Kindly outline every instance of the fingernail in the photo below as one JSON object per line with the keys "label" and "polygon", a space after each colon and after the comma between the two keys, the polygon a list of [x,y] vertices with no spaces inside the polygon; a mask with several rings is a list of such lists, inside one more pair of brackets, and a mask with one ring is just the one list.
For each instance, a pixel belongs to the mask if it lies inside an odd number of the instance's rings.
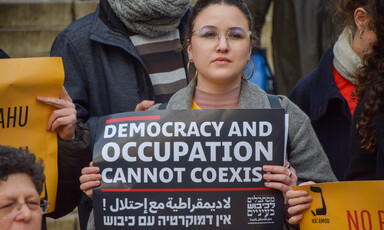
{"label": "fingernail", "polygon": [[265,171],[268,167],[267,166],[263,166],[263,170]]}

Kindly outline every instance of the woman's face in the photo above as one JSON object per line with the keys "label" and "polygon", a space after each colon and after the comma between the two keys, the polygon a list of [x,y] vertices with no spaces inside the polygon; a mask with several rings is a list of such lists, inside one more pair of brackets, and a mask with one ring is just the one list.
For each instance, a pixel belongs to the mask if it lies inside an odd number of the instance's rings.
{"label": "woman's face", "polygon": [[[369,54],[372,49],[372,45],[377,41],[377,37],[376,33],[372,30],[368,29],[365,29],[363,33],[361,37],[360,37],[359,33],[356,33],[354,41],[354,49],[358,56],[362,58],[367,54]],[[358,38],[357,36],[358,34]]]}
{"label": "woman's face", "polygon": [[366,55],[370,53],[372,49],[372,45],[377,41],[377,37],[376,32],[369,28],[371,26],[369,26],[371,19],[368,14],[367,11],[362,8],[357,8],[355,11],[354,15],[355,19],[356,29],[355,35],[353,41],[353,48],[356,53],[360,58],[364,58],[365,54]]}
{"label": "woman's face", "polygon": [[206,92],[220,92],[232,89],[240,85],[241,81],[241,74],[251,56],[251,43],[248,20],[241,10],[236,7],[223,4],[214,4],[207,7],[200,12],[195,19],[192,36],[188,48],[189,57],[194,63],[198,72],[198,80],[197,87]]}
{"label": "woman's face", "polygon": [[42,213],[40,207],[40,198],[32,181],[28,175],[23,173],[10,174],[6,181],[0,180],[0,229],[13,230],[23,229],[28,230],[40,230],[41,228]]}

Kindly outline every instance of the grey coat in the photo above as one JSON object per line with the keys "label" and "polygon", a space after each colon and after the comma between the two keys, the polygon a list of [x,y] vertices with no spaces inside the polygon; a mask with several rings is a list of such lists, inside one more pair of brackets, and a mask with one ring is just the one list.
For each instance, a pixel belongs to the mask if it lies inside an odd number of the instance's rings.
{"label": "grey coat", "polygon": [[[289,128],[288,132],[289,138],[290,153],[288,159],[290,163],[296,171],[299,183],[311,180],[317,183],[326,182],[337,181],[337,180],[331,168],[329,161],[320,144],[312,127],[308,116],[298,107],[286,97],[278,95],[282,106],[289,115]],[[268,99],[267,94],[256,85],[248,81],[244,80],[242,82],[239,103],[239,109],[250,109],[271,108]],[[193,97],[196,82],[194,79],[187,87],[179,91],[172,96],[167,106],[166,110],[186,110],[191,109],[191,105]],[[160,104],[157,104],[150,109],[158,109]]]}

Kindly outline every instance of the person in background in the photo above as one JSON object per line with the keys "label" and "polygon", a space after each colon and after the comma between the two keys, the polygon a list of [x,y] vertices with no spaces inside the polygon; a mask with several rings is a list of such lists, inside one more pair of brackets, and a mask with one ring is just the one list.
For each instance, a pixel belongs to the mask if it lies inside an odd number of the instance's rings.
{"label": "person in background", "polygon": [[46,200],[41,200],[40,195],[43,189],[43,185],[45,180],[44,170],[42,161],[36,161],[35,156],[26,150],[14,148],[9,146],[0,146],[0,225],[2,230],[12,230],[23,229],[40,230],[41,228],[42,214],[48,207]]}
{"label": "person in background", "polygon": [[[96,11],[74,22],[58,35],[51,48],[51,56],[62,57],[66,79],[64,84],[76,107],[78,120],[85,123],[90,129],[93,140],[96,132],[98,119],[101,116],[122,112],[134,111],[137,104],[143,100],[152,100],[158,102],[167,102],[174,92],[186,86],[188,81],[185,70],[188,59],[187,55],[180,47],[184,34],[190,0],[157,0],[101,0]],[[92,202],[84,196],[79,206],[80,229],[85,229],[89,214],[92,207]],[[88,152],[88,157],[91,162],[92,153]]]}
{"label": "person in background", "polygon": [[[346,180],[383,180],[384,176],[383,161],[384,163],[383,144],[383,127],[384,122],[383,115],[384,108],[382,99],[384,92],[384,17],[382,13],[384,10],[384,0],[343,0],[340,6],[343,11],[348,13],[347,19],[349,19],[354,38],[350,38],[351,44],[356,45],[360,44],[355,51],[363,62],[358,62],[359,66],[353,73],[356,90],[359,101],[355,110],[353,118],[353,124],[351,130],[350,152],[351,154],[349,166],[346,170]],[[299,223],[303,216],[301,213],[310,207],[311,198],[306,192],[301,190],[296,191],[290,190],[287,194],[288,201],[291,207],[287,210],[292,216],[288,222],[295,224]],[[350,57],[345,57],[344,61],[348,60],[353,54],[349,53]],[[348,48],[344,46],[344,52],[348,52]],[[345,166],[345,162],[339,167]],[[358,63],[352,63],[354,66]]]}
{"label": "person in background", "polygon": [[361,98],[356,108],[353,120],[353,124],[351,134],[351,158],[349,166],[347,170],[346,180],[384,180],[384,14],[384,0],[376,0],[376,11],[372,16],[372,20],[364,36],[369,36],[373,39],[370,51],[364,57],[364,65],[357,75],[357,84],[356,88],[358,97]]}
{"label": "person in background", "polygon": [[[76,207],[80,200],[83,193],[79,188],[80,184],[78,179],[81,174],[81,169],[89,164],[89,153],[91,150],[91,136],[88,128],[82,123],[76,121],[76,110],[71,98],[70,97],[64,87],[63,87],[59,98],[37,97],[39,101],[55,108],[48,121],[46,129],[53,132],[57,132],[58,136],[58,179],[57,192],[55,206],[55,211],[43,215],[42,230],[46,229],[46,217],[57,218],[61,217],[71,212]],[[10,58],[5,51],[0,49],[0,58]],[[45,167],[50,167],[49,165]]]}
{"label": "person in background", "polygon": [[363,66],[363,59],[370,51],[375,38],[373,29],[371,26],[371,19],[374,15],[374,6],[375,0],[341,0],[339,9],[346,17],[344,30],[340,35],[334,46],[327,50],[323,55],[317,68],[298,82],[289,97],[296,104],[310,117],[313,127],[321,144],[329,159],[333,170],[339,180],[345,180],[345,174],[350,157],[349,144],[349,136],[351,129],[351,125],[353,114],[357,104],[358,98],[356,91],[358,70]]}
{"label": "person in background", "polygon": [[[55,205],[55,211],[45,214],[44,217],[59,218],[69,213],[78,205],[83,193],[79,188],[80,184],[78,178],[81,174],[81,169],[87,165],[89,160],[89,153],[91,150],[91,135],[89,130],[82,122],[77,122],[75,105],[64,87],[63,87],[59,98],[41,97],[37,97],[37,100],[41,102],[54,107],[55,109],[49,118],[46,129],[53,132],[57,132],[58,136],[58,176],[57,195]],[[43,222],[42,229],[46,229],[46,219],[43,217]]]}
{"label": "person in background", "polygon": [[[256,85],[246,80],[242,72],[248,64],[252,48],[252,20],[247,6],[243,0],[199,0],[196,4],[190,15],[185,41],[190,61],[196,66],[196,75],[186,88],[180,90],[172,96],[166,108],[168,110],[215,109],[254,109],[271,108],[267,94]],[[284,195],[292,186],[305,181],[313,181],[317,182],[336,181],[327,158],[320,145],[312,128],[308,117],[285,96],[279,96],[277,100],[289,115],[289,128],[288,135],[290,149],[284,166],[264,165],[263,170],[267,173],[263,175],[266,187],[280,190]],[[88,196],[92,197],[92,189],[100,184],[101,175],[99,173],[99,168],[91,165],[83,169],[80,179],[82,189]],[[145,102],[137,106],[137,110],[142,110],[146,108]],[[157,109],[161,104],[157,104],[149,109]]]}
{"label": "person in background", "polygon": [[279,94],[288,95],[299,80],[313,69],[318,63],[323,52],[327,50],[335,41],[339,33],[338,26],[340,18],[335,18],[335,22],[332,21],[334,13],[337,9],[338,0],[245,0],[249,7],[254,21],[254,28],[257,35],[262,34],[262,27],[265,22],[267,13],[270,7],[273,7],[272,12],[272,38],[271,36],[274,70],[277,92]]}

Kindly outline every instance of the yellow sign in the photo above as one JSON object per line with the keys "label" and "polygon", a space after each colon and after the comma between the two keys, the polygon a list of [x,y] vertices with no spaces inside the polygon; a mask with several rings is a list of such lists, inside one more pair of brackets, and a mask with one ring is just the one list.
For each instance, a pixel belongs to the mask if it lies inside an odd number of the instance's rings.
{"label": "yellow sign", "polygon": [[64,79],[64,72],[61,58],[46,57],[48,58],[28,58],[0,59],[0,144],[18,147],[27,148],[38,157],[42,158],[44,162],[46,179],[46,183],[41,196],[48,198],[50,205],[48,212],[54,212],[57,189],[58,172],[57,169],[57,133],[46,130],[48,120],[54,108],[38,101],[36,96],[55,97],[59,97],[62,87]]}
{"label": "yellow sign", "polygon": [[342,182],[322,183],[311,185],[293,187],[294,190],[306,190],[312,197],[311,207],[303,213],[304,217],[300,224],[300,230],[338,230],[342,229],[353,230],[384,230],[384,181],[355,181],[353,182]]}

